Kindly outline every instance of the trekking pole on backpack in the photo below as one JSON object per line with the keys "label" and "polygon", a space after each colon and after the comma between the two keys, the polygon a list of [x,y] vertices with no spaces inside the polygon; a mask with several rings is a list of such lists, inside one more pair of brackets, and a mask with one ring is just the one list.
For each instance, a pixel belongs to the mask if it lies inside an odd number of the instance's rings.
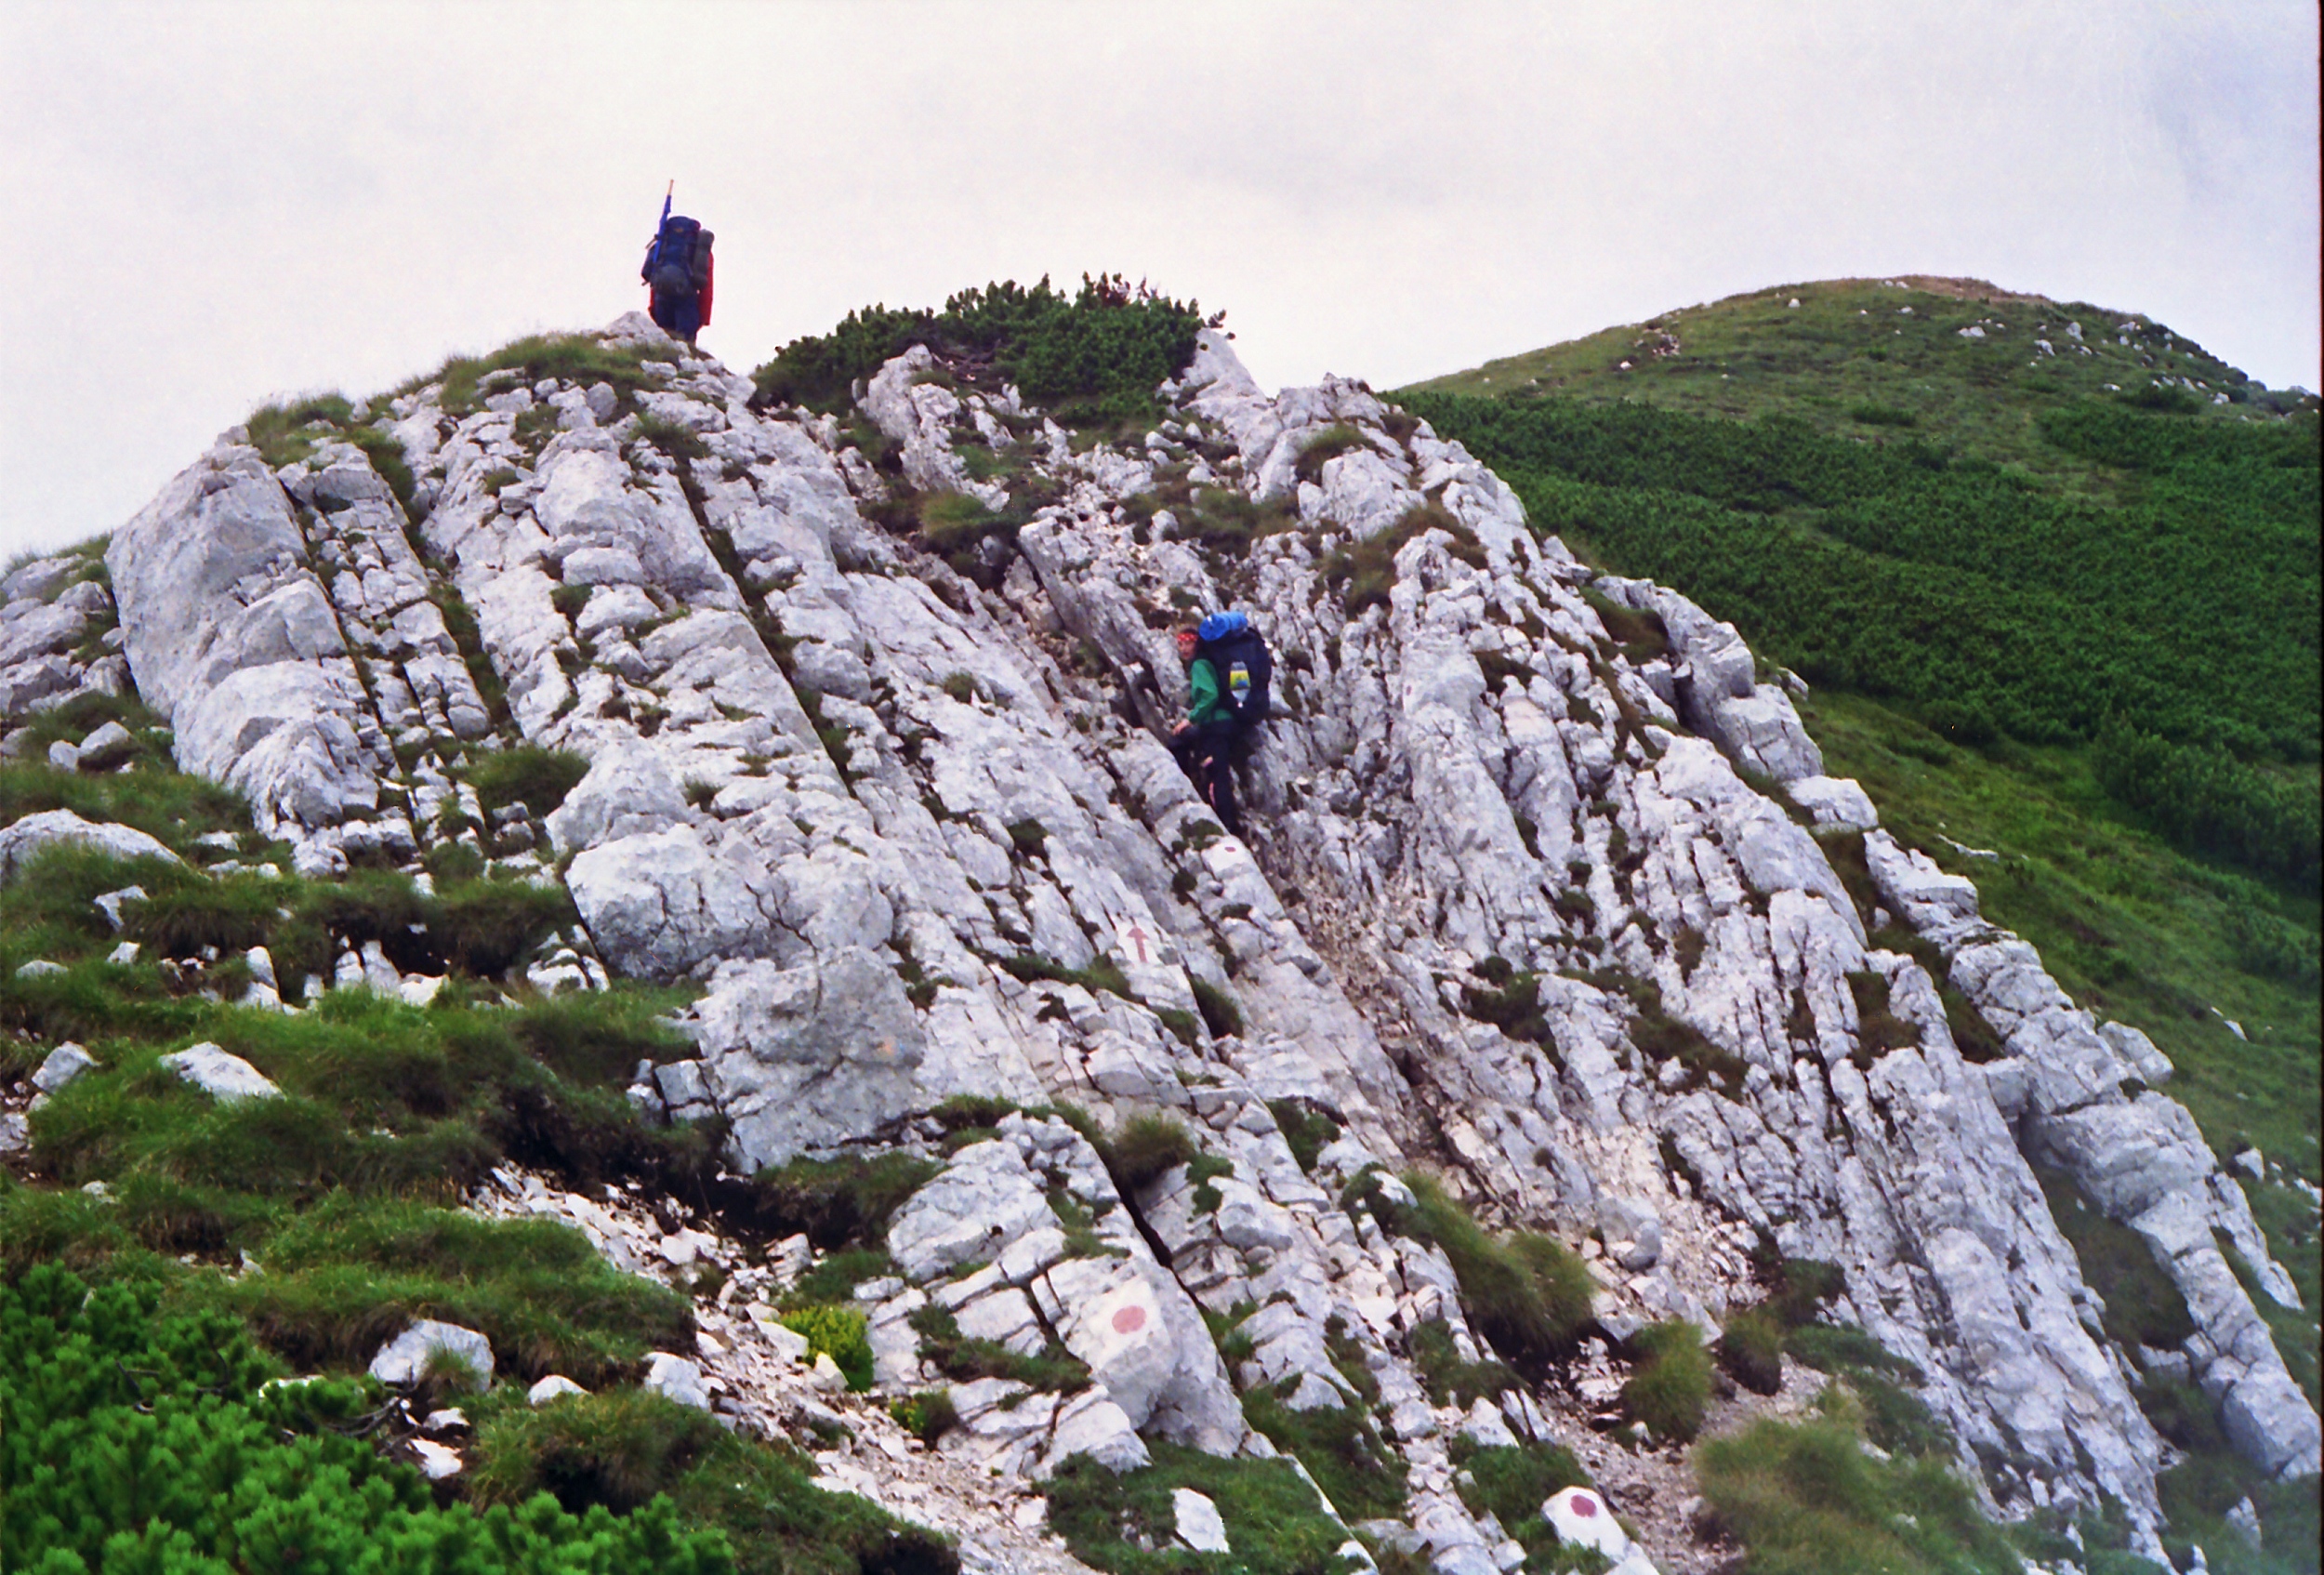
{"label": "trekking pole on backpack", "polygon": [[655,228],[654,240],[650,245],[644,273],[645,277],[650,281],[653,269],[657,261],[661,239],[670,216],[674,195],[674,177],[666,190],[665,201]]}

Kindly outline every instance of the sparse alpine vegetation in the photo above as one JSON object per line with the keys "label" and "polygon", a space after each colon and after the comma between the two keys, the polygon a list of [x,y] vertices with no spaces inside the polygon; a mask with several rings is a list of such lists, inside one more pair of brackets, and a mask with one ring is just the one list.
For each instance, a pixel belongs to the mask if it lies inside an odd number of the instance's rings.
{"label": "sparse alpine vegetation", "polygon": [[1153,410],[1154,388],[1184,368],[1205,320],[1195,302],[1181,303],[1116,275],[1088,276],[1071,297],[1051,287],[1046,277],[1028,289],[1010,281],[967,290],[949,298],[941,311],[869,307],[851,313],[830,334],[793,339],[754,374],[758,402],[842,411],[851,402],[851,388],[912,344],[927,344],[954,377],[996,392],[1011,382],[1070,427],[1103,426]]}

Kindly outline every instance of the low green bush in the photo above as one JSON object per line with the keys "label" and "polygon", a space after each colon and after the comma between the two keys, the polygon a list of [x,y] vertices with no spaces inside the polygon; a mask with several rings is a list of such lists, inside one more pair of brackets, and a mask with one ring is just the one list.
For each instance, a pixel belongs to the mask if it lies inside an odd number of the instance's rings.
{"label": "low green bush", "polygon": [[1208,1033],[1214,1038],[1239,1037],[1245,1032],[1244,1019],[1238,1003],[1231,992],[1199,977],[1192,977],[1191,984],[1198,1012]]}
{"label": "low green bush", "polygon": [[841,412],[852,401],[852,385],[914,344],[927,344],[957,379],[995,391],[1011,381],[1074,428],[1150,413],[1154,388],[1187,364],[1204,320],[1195,302],[1181,303],[1103,274],[1085,278],[1071,298],[1050,286],[1046,277],[1030,289],[1008,282],[963,291],[947,299],[942,311],[870,307],[850,313],[830,334],[793,339],[754,373],[755,405],[795,403]]}
{"label": "low green bush", "polygon": [[669,1502],[646,1502],[625,1519],[598,1505],[578,1519],[544,1496],[476,1513],[463,1505],[438,1507],[416,1471],[387,1462],[356,1437],[372,1403],[360,1384],[338,1380],[267,1389],[274,1370],[234,1322],[215,1314],[158,1317],[150,1296],[121,1285],[89,1291],[63,1270],[42,1264],[0,1291],[0,1415],[8,1425],[0,1454],[0,1566],[63,1574],[81,1569],[465,1569],[480,1575],[563,1575],[576,1568],[650,1568],[680,1575],[723,1575],[736,1566],[720,1532],[684,1522]]}
{"label": "low green bush", "polygon": [[1163,1116],[1146,1115],[1131,1118],[1109,1136],[1100,1153],[1125,1199],[1142,1192],[1173,1168],[1191,1163],[1199,1154],[1193,1139],[1182,1123]]}
{"label": "low green bush", "polygon": [[868,1340],[868,1326],[865,1315],[859,1307],[826,1304],[799,1306],[780,1315],[782,1325],[807,1339],[812,1356],[828,1356],[847,1377],[850,1388],[859,1392],[869,1389],[874,1382],[873,1358]]}
{"label": "low green bush", "polygon": [[1280,1099],[1266,1104],[1301,1171],[1312,1173],[1322,1151],[1340,1137],[1342,1125],[1331,1115],[1302,1099]]}
{"label": "low green bush", "polygon": [[659,384],[659,379],[643,370],[642,360],[656,358],[654,348],[641,344],[615,345],[589,334],[527,336],[485,355],[454,357],[432,372],[411,380],[395,391],[409,394],[430,383],[442,384],[442,407],[457,418],[482,407],[480,380],[496,371],[512,371],[520,375],[498,387],[528,386],[551,377],[585,389],[601,381],[613,386],[624,409],[630,408],[635,391]]}
{"label": "low green bush", "polygon": [[2127,1346],[2134,1343],[2160,1350],[2176,1349],[2196,1329],[2185,1299],[2141,1235],[2100,1211],[2063,1171],[2037,1170],[2037,1175],[2060,1230],[2074,1250],[2085,1281],[2102,1301],[2105,1331]]}
{"label": "low green bush", "polygon": [[828,1159],[800,1158],[759,1171],[752,1179],[759,1224],[775,1237],[802,1233],[822,1251],[883,1239],[889,1216],[942,1168],[934,1161],[896,1149],[874,1157],[853,1154]]}
{"label": "low green bush", "polygon": [[1094,993],[1102,991],[1132,999],[1135,994],[1118,964],[1109,956],[1100,952],[1084,969],[1070,969],[1050,958],[1030,951],[1021,952],[1000,961],[1002,969],[1019,981],[1029,983],[1046,980],[1073,985]]}
{"label": "low green bush", "polygon": [[520,745],[506,749],[473,752],[461,774],[477,793],[482,808],[489,814],[520,801],[535,818],[544,818],[556,809],[588,771],[588,761],[575,752],[548,749],[535,745]]}
{"label": "low green bush", "polygon": [[933,1446],[941,1436],[959,1424],[957,1409],[948,1389],[935,1389],[917,1392],[891,1402],[890,1412],[899,1423],[926,1445]]}
{"label": "low green bush", "polygon": [[1795,1359],[1820,1371],[1843,1376],[1855,1371],[1893,1374],[1919,1383],[1923,1375],[1917,1366],[1891,1353],[1875,1339],[1853,1325],[1816,1322],[1790,1329],[1785,1338],[1785,1351]]}
{"label": "low green bush", "polygon": [[1371,606],[1387,606],[1395,576],[1394,559],[1404,547],[1433,530],[1442,530],[1451,537],[1447,550],[1456,558],[1482,570],[1489,560],[1472,532],[1440,504],[1417,504],[1389,528],[1327,554],[1320,568],[1327,585],[1341,594],[1343,615],[1352,620]]}
{"label": "low green bush", "polygon": [[1472,1362],[1462,1361],[1450,1326],[1443,1319],[1430,1319],[1415,1327],[1407,1338],[1407,1350],[1433,1400],[1439,1404],[1453,1403],[1466,1409],[1481,1397],[1491,1397],[1520,1386],[1516,1373],[1502,1362],[1487,1359]]}
{"label": "low green bush", "polygon": [[1281,1449],[1297,1457],[1341,1515],[1350,1520],[1385,1517],[1401,1518],[1406,1509],[1407,1465],[1381,1438],[1369,1415],[1359,1406],[1291,1410],[1272,1389],[1261,1388],[1244,1395],[1245,1420]]}
{"label": "low green bush", "polygon": [[1916,1047],[1921,1043],[1920,1028],[1896,1017],[1891,1008],[1889,982],[1885,976],[1868,969],[1851,972],[1845,976],[1857,1010],[1858,1028],[1855,1046],[1851,1057],[1860,1070],[1868,1070],[1873,1062],[1895,1049]]}
{"label": "low green bush", "polygon": [[199,777],[157,770],[90,774],[61,772],[43,762],[0,763],[0,824],[11,824],[27,814],[68,808],[87,821],[122,823],[151,834],[184,857],[195,853],[195,838],[222,830],[247,835],[252,825],[247,804],[236,791]]}
{"label": "low green bush", "polygon": [[1336,424],[1319,430],[1301,444],[1294,468],[1295,475],[1300,482],[1320,483],[1323,469],[1331,459],[1350,452],[1367,448],[1370,445],[1360,429],[1345,424]]}
{"label": "low green bush", "polygon": [[1742,1387],[1759,1395],[1774,1395],[1781,1389],[1785,1330],[1774,1314],[1763,1307],[1753,1307],[1732,1316],[1715,1346],[1719,1364]]}
{"label": "low green bush", "polygon": [[1492,1024],[1514,1039],[1545,1044],[1551,1041],[1550,1027],[1538,1002],[1538,974],[1516,969],[1500,957],[1489,957],[1472,966],[1471,972],[1482,982],[1482,986],[1461,985],[1462,1012],[1476,1020]]}
{"label": "low green bush", "polygon": [[1593,1280],[1578,1256],[1544,1236],[1521,1230],[1497,1237],[1487,1232],[1433,1178],[1414,1171],[1402,1177],[1416,1200],[1409,1210],[1395,1211],[1395,1228],[1444,1250],[1459,1280],[1463,1308],[1472,1326],[1520,1371],[1541,1371],[1552,1359],[1569,1351],[1592,1317]]}
{"label": "low green bush", "polygon": [[1629,1344],[1636,1366],[1621,1389],[1621,1400],[1631,1415],[1648,1428],[1658,1441],[1689,1441],[1700,1429],[1711,1390],[1711,1360],[1696,1325],[1682,1319],[1650,1325],[1634,1335]]}
{"label": "low green bush", "polygon": [[[763,1445],[717,1424],[712,1417],[655,1396],[627,1389],[563,1398],[535,1410],[508,1390],[469,1410],[478,1425],[468,1489],[475,1502],[496,1505],[549,1494],[574,1513],[599,1514],[646,1494],[675,1508],[680,1524],[725,1534],[736,1575],[956,1575],[956,1552],[931,1532],[901,1524],[866,1500],[817,1488],[810,1463],[786,1445]],[[659,1575],[660,1565],[605,1566],[610,1575],[633,1568]]]}
{"label": "low green bush", "polygon": [[919,1338],[921,1355],[948,1378],[962,1383],[991,1377],[1023,1383],[1037,1391],[1071,1394],[1086,1389],[1092,1379],[1089,1367],[1051,1338],[1038,1353],[1022,1354],[994,1341],[963,1337],[953,1313],[933,1302],[910,1315],[909,1325]]}

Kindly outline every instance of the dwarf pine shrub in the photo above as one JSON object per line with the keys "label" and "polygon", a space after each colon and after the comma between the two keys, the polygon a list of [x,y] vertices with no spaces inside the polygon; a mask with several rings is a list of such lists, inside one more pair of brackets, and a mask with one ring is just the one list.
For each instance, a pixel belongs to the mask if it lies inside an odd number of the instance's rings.
{"label": "dwarf pine shrub", "polygon": [[556,809],[587,774],[589,762],[577,753],[522,745],[505,749],[472,754],[461,774],[476,790],[482,806],[488,814],[521,801],[535,817],[544,817]]}
{"label": "dwarf pine shrub", "polygon": [[1116,277],[1085,275],[1079,291],[1070,297],[1051,287],[1046,276],[1029,290],[1010,281],[966,290],[948,298],[942,311],[870,307],[852,312],[827,335],[803,337],[784,346],[754,373],[756,405],[795,403],[835,412],[851,403],[852,386],[913,344],[927,344],[956,377],[996,391],[1012,382],[1071,427],[1146,415],[1152,408],[1154,388],[1186,366],[1204,320],[1195,302],[1182,303]]}
{"label": "dwarf pine shrub", "polygon": [[735,1568],[726,1539],[716,1530],[684,1528],[670,1502],[652,1502],[626,1520],[598,1505],[578,1519],[544,1495],[478,1514],[463,1505],[438,1507],[416,1470],[389,1462],[355,1436],[371,1403],[362,1383],[338,1379],[269,1388],[274,1369],[232,1320],[212,1314],[157,1316],[151,1290],[113,1285],[91,1291],[64,1270],[44,1264],[0,1291],[0,1568],[55,1572],[95,1568],[464,1570],[480,1575],[561,1575],[575,1568],[647,1568],[680,1575],[723,1575]]}

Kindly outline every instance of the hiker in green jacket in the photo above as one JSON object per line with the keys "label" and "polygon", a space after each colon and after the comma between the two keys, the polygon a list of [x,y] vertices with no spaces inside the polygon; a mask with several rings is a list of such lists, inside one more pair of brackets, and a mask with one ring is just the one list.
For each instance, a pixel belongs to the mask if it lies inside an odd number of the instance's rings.
{"label": "hiker in green jacket", "polygon": [[1195,628],[1181,628],[1176,636],[1180,659],[1188,667],[1189,713],[1173,730],[1170,745],[1174,756],[1229,833],[1241,838],[1243,829],[1235,800],[1230,756],[1239,727],[1234,707],[1223,693],[1217,668],[1207,655],[1198,655],[1199,639]]}

